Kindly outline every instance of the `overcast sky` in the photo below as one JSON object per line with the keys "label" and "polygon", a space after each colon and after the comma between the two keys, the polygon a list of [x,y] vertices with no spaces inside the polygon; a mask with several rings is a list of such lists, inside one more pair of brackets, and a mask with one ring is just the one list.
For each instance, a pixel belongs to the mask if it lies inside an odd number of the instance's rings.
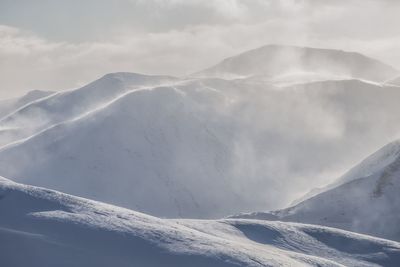
{"label": "overcast sky", "polygon": [[200,0],[38,0],[0,0],[0,97],[10,97],[33,89],[56,90],[78,87],[108,72],[124,71],[156,74],[185,75],[209,66],[226,57],[267,44],[290,44],[358,51],[386,62],[400,69],[400,1],[395,0]]}

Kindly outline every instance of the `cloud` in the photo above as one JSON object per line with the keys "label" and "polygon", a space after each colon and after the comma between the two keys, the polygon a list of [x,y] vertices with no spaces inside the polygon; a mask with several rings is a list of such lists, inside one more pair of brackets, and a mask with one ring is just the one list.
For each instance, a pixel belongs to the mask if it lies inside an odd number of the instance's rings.
{"label": "cloud", "polygon": [[207,67],[226,57],[266,44],[275,43],[322,47],[358,51],[385,61],[400,68],[400,57],[397,52],[400,41],[399,17],[400,5],[397,1],[357,0],[344,1],[288,0],[281,1],[269,0],[241,0],[207,1],[193,0],[189,1],[175,0],[127,0],[118,2],[89,0],[82,3],[74,0],[55,4],[51,1],[43,1],[39,4],[30,2],[6,1],[0,4],[0,44],[1,97],[16,95],[32,89],[57,90],[80,86],[108,72],[127,71],[160,74],[185,75]]}

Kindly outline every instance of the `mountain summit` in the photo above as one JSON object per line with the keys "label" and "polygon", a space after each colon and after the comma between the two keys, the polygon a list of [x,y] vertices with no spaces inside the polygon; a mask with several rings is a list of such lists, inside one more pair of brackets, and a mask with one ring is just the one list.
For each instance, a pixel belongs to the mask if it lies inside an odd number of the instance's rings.
{"label": "mountain summit", "polygon": [[230,57],[226,59],[214,66],[194,74],[194,76],[204,77],[237,78],[250,78],[259,77],[272,80],[286,76],[325,76],[335,77],[339,79],[347,79],[352,78],[372,81],[377,82],[383,82],[396,77],[399,73],[396,69],[381,62],[358,53],[338,50],[291,46],[271,45],[267,45],[262,47],[242,53],[236,56]]}

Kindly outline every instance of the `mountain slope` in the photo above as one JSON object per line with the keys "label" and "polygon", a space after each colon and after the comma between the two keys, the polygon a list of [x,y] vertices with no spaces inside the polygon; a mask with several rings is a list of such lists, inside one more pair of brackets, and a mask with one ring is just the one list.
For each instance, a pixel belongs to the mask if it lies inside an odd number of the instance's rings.
{"label": "mountain slope", "polygon": [[[14,179],[52,188],[133,208],[162,216],[177,217],[183,216],[198,217],[214,216],[220,212],[222,208],[227,208],[225,204],[239,202],[234,193],[228,191],[224,196],[218,193],[229,187],[224,180],[228,177],[218,171],[228,164],[228,147],[223,143],[224,138],[214,135],[213,129],[220,126],[205,122],[207,111],[196,110],[200,107],[182,92],[168,87],[132,91],[102,108],[77,119],[57,125],[24,141],[5,148],[1,164],[4,170]],[[19,167],[13,164],[6,166],[7,162],[19,162]],[[213,179],[213,188],[209,189],[209,182]],[[217,132],[222,135],[225,131],[221,129]],[[216,207],[216,203],[220,203],[221,207]]]}
{"label": "mountain slope", "polygon": [[398,141],[389,144],[366,159],[342,177],[333,185],[327,188],[322,192],[294,206],[289,208],[268,213],[258,213],[235,216],[241,218],[260,218],[308,223],[331,226],[357,232],[365,233],[394,240],[400,240],[400,142]]}
{"label": "mountain slope", "polygon": [[313,189],[299,200],[296,201],[292,206],[319,194],[320,193],[327,191],[336,187],[352,181],[359,178],[367,177],[383,170],[388,167],[392,164],[399,158],[400,154],[400,141],[394,141],[381,149],[375,153],[365,159],[358,164],[332,183],[324,187],[318,188]]}
{"label": "mountain slope", "polygon": [[145,75],[133,73],[111,73],[81,88],[58,92],[48,97],[29,102],[3,117],[0,121],[0,129],[13,129],[13,139],[5,139],[0,138],[0,144],[5,144],[8,142],[17,140],[31,135],[52,125],[75,118],[111,101],[122,94],[132,90],[172,83],[178,80],[174,77]]}
{"label": "mountain slope", "polygon": [[1,253],[0,264],[6,266],[30,266],[34,267],[55,266],[181,266],[357,266],[396,266],[400,259],[400,243],[393,242],[329,228],[299,224],[242,220],[201,221],[189,220],[165,220],[109,205],[80,198],[41,188],[17,184],[0,177],[0,211],[2,215],[0,222]]}
{"label": "mountain slope", "polygon": [[272,45],[267,45],[262,47],[242,53],[242,54],[225,59],[220,63],[212,67],[193,75],[203,77],[239,78],[260,77],[272,81],[276,80],[282,82],[281,79],[288,81],[288,79],[303,80],[352,79],[350,78],[363,79],[378,82],[383,82],[398,75],[400,73],[393,68],[376,60],[367,57],[358,53],[327,49],[321,49],[304,47]]}

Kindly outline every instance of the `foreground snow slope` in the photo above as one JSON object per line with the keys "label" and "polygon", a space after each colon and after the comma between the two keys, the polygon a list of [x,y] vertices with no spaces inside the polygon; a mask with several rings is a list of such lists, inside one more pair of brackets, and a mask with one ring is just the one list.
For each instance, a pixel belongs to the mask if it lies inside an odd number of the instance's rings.
{"label": "foreground snow slope", "polygon": [[237,266],[397,266],[400,262],[400,244],[394,242],[329,228],[301,224],[247,220],[222,220],[218,221],[174,220],[160,219],[129,210],[84,199],[41,188],[18,184],[0,177],[0,238],[0,266],[30,266],[34,267],[61,266]]}
{"label": "foreground snow slope", "polygon": [[321,80],[332,79],[327,77],[355,78],[378,82],[384,82],[397,76],[399,72],[393,68],[383,63],[365,56],[358,53],[337,50],[290,46],[268,45],[262,47],[242,53],[242,54],[225,59],[220,63],[212,67],[193,75],[204,77],[239,78],[257,77],[271,81],[280,82],[294,79],[315,80]]}
{"label": "foreground snow slope", "polygon": [[322,192],[292,207],[270,213],[262,213],[244,214],[234,217],[247,218],[252,218],[291,221],[330,226],[377,236],[400,241],[400,141],[396,141],[387,145],[360,163],[339,179],[333,184],[326,188],[320,190]]}

